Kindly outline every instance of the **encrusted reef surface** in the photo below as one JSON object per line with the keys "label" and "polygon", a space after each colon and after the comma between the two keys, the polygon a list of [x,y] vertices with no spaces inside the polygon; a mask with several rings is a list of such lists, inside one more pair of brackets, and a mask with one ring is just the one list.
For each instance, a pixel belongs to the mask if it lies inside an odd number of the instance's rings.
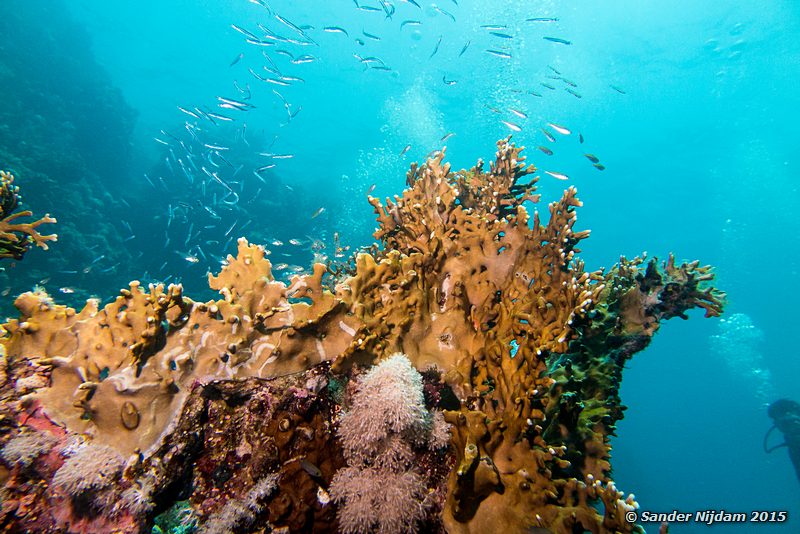
{"label": "encrusted reef surface", "polygon": [[380,247],[373,255],[359,254],[349,275],[330,281],[330,268],[318,263],[312,274],[294,277],[288,285],[275,281],[262,248],[240,239],[238,253],[209,283],[222,297],[202,304],[186,297],[179,286],[143,288],[135,282],[102,310],[93,300],[79,311],[56,304],[44,293],[25,293],[15,300],[21,316],[2,325],[2,505],[0,525],[17,531],[143,531],[486,532],[638,532],[642,529],[625,521],[624,512],[637,506],[633,496],[621,493],[612,481],[609,439],[624,411],[618,394],[624,362],[648,345],[661,322],[699,307],[709,316],[721,314],[723,294],[709,286],[711,270],[694,263],[623,258],[610,271],[585,271],[577,246],[590,232],[574,230],[579,199],[571,186],[551,205],[546,223],[522,207],[525,201],[537,202],[535,170],[508,139],[499,141],[495,163],[453,173],[442,152],[407,173],[409,189],[385,203],[369,198],[378,215]]}

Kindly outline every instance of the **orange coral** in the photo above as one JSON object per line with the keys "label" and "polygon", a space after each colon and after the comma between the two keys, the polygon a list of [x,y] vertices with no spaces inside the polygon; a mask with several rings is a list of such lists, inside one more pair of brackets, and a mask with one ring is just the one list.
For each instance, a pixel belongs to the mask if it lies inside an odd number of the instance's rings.
{"label": "orange coral", "polygon": [[81,312],[53,304],[44,294],[26,293],[16,300],[22,316],[4,325],[7,335],[1,340],[11,359],[26,359],[39,365],[51,384],[34,392],[52,419],[124,453],[154,451],[175,424],[190,389],[198,381],[286,375],[331,359],[336,373],[403,351],[418,370],[435,365],[460,399],[460,408],[447,412],[455,458],[443,520],[449,532],[475,532],[489,528],[519,531],[546,528],[553,532],[637,530],[622,517],[636,502],[617,491],[610,477],[608,438],[622,412],[617,394],[623,361],[648,343],[659,322],[699,306],[713,316],[721,311],[721,295],[699,286],[710,281],[710,271],[695,264],[676,266],[671,257],[662,276],[654,262],[641,274],[637,267],[643,260],[624,261],[608,274],[585,271],[576,247],[590,232],[574,230],[578,192],[571,187],[550,207],[546,225],[536,211],[531,219],[524,203],[538,201],[535,175],[525,184],[518,182],[536,172],[509,139],[499,141],[496,159],[486,173],[481,162],[468,171],[452,172],[441,152],[421,166],[413,165],[407,176],[410,188],[386,203],[369,198],[377,214],[383,251],[356,256],[354,276],[339,280],[332,292],[324,286],[325,265],[315,265],[311,275],[295,276],[288,285],[275,281],[262,248],[240,240],[238,253],[209,283],[223,298],[199,304],[183,296],[179,286],[150,286],[146,292],[136,283],[101,310],[91,300]]}
{"label": "orange coral", "polygon": [[28,223],[12,222],[22,217],[29,217],[33,215],[31,211],[12,212],[17,208],[19,200],[19,188],[13,185],[14,177],[11,173],[0,170],[0,258],[6,257],[21,259],[32,243],[46,250],[49,248],[47,242],[57,240],[57,234],[41,235],[36,229],[43,224],[56,223],[56,219],[47,215],[36,221]]}

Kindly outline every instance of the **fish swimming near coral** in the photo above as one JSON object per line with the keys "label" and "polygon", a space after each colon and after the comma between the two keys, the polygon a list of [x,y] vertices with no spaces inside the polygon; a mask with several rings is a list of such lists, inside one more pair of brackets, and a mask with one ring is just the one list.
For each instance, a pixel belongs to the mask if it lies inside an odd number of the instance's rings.
{"label": "fish swimming near coral", "polygon": [[570,135],[571,131],[567,128],[563,126],[553,123],[547,123],[548,125],[549,126],[557,132],[563,135]]}
{"label": "fish swimming near coral", "polygon": [[559,180],[568,180],[569,178],[570,177],[565,174],[556,172],[547,171],[543,171],[547,174]]}

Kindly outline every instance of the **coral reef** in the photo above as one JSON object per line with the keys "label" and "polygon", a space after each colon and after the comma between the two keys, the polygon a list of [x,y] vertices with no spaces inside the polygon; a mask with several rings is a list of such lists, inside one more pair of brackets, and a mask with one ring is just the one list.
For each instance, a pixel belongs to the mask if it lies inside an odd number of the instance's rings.
{"label": "coral reef", "polygon": [[[21,315],[3,325],[2,441],[11,440],[35,423],[63,441],[77,434],[128,459],[121,477],[111,473],[109,487],[93,485],[72,499],[58,525],[94,521],[105,491],[125,495],[126,509],[112,508],[102,519],[143,526],[187,499],[198,525],[257,525],[298,530],[367,532],[371,527],[398,532],[424,518],[424,529],[463,533],[487,530],[570,532],[639,532],[641,528],[625,521],[624,512],[638,505],[617,489],[611,477],[609,438],[624,410],[618,394],[624,363],[649,343],[661,322],[700,307],[708,317],[721,314],[723,294],[710,287],[711,269],[691,263],[624,258],[609,271],[585,271],[577,246],[590,232],[575,230],[578,191],[571,187],[550,207],[546,223],[522,204],[537,202],[535,170],[508,138],[499,142],[495,161],[487,172],[481,160],[473,169],[452,172],[442,152],[407,173],[409,189],[385,203],[369,198],[378,216],[380,249],[356,257],[353,275],[324,284],[325,265],[285,283],[275,281],[263,249],[240,239],[238,252],[209,283],[222,297],[202,304],[183,296],[181,286],[150,285],[146,291],[136,281],[103,309],[91,299],[81,311],[58,305],[42,292],[25,293],[14,301]],[[397,501],[422,506],[389,526],[357,518],[353,480],[377,489],[400,488]],[[10,464],[4,477],[9,502],[20,503],[29,484],[47,485],[65,459],[40,467],[41,458],[32,460],[33,470]],[[452,428],[446,460],[422,455],[419,442],[446,440],[439,410]],[[49,500],[62,496],[41,489],[28,503],[43,523]],[[1,521],[29,529],[33,523],[5,513]],[[400,351],[420,375],[391,358]],[[338,522],[336,508],[354,521]],[[352,444],[360,432],[364,438],[361,450]],[[87,510],[74,500],[95,503]]]}
{"label": "coral reef", "polygon": [[14,176],[7,172],[0,170],[0,258],[8,258],[21,259],[32,244],[47,250],[49,241],[56,241],[58,237],[54,234],[42,236],[36,229],[42,224],[55,223],[56,219],[46,215],[40,219],[30,223],[15,222],[19,217],[32,217],[32,211],[22,211],[14,213],[20,203],[19,187],[13,184]]}

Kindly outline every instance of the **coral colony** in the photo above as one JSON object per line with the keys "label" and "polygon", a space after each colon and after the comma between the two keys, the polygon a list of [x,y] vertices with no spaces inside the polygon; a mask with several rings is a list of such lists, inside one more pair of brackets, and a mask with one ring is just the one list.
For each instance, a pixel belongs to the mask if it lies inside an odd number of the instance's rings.
{"label": "coral colony", "polygon": [[[472,169],[452,172],[442,152],[407,173],[408,190],[384,203],[369,197],[378,217],[380,248],[357,256],[347,274],[331,279],[334,266],[315,265],[312,274],[294,276],[288,285],[274,279],[263,249],[240,238],[237,253],[208,284],[222,295],[217,301],[193,302],[175,285],[142,287],[137,281],[103,308],[91,299],[81,311],[56,304],[43,290],[21,294],[15,301],[20,316],[2,325],[2,468],[2,525],[15,531],[224,532],[232,531],[397,532],[641,532],[641,527],[625,522],[624,513],[638,506],[632,494],[624,495],[612,481],[609,439],[625,410],[618,395],[624,363],[647,346],[662,321],[702,307],[707,317],[721,314],[723,294],[710,286],[711,268],[692,263],[623,258],[610,271],[585,271],[577,246],[590,232],[574,230],[579,199],[572,186],[550,208],[546,225],[522,203],[538,201],[535,171],[508,138],[499,142],[495,161],[487,171],[481,161]],[[19,250],[19,240],[6,217],[0,239],[5,250]],[[42,246],[44,239],[29,227],[13,226]]]}
{"label": "coral colony", "polygon": [[56,234],[43,236],[36,230],[39,225],[58,222],[48,215],[31,223],[13,222],[21,217],[32,217],[32,211],[21,211],[14,213],[21,200],[18,186],[13,185],[14,179],[13,175],[4,171],[0,170],[0,258],[21,259],[32,244],[48,250],[48,241],[57,241]]}

